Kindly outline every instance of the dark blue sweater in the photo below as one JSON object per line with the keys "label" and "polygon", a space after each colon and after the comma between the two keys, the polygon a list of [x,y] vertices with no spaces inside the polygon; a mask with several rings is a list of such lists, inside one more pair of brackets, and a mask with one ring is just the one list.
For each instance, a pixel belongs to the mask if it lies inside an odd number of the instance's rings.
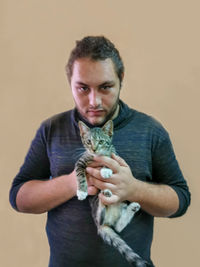
{"label": "dark blue sweater", "polygon": [[[190,202],[190,195],[188,187],[177,162],[168,134],[164,128],[153,118],[135,110],[131,109],[120,100],[120,112],[118,117],[114,121],[114,132],[113,143],[117,152],[129,165],[135,178],[144,181],[169,185],[175,190],[179,198],[180,203],[178,211],[172,217],[178,217],[185,213]],[[80,201],[75,197],[65,203],[48,212],[46,229],[50,247],[50,267],[108,267],[113,266],[122,267],[129,266],[123,258],[115,249],[105,244],[97,234],[96,227],[91,216],[91,212],[88,200]],[[10,201],[12,206],[17,210],[16,201],[16,196],[19,189],[24,183],[30,180],[37,179],[41,180],[55,178],[64,174],[69,174],[74,170],[74,166],[76,161],[84,150],[80,138],[77,122],[80,118],[75,109],[55,116],[43,122],[36,135],[26,156],[25,161],[13,182],[10,192]],[[152,216],[141,210],[137,214],[129,225],[122,231],[121,236],[139,255],[151,263],[150,253],[153,231],[153,216]]]}

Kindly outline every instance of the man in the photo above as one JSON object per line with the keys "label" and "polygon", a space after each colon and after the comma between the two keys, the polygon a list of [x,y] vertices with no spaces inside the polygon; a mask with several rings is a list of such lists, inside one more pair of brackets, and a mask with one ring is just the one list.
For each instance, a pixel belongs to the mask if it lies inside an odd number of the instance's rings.
{"label": "man", "polygon": [[[97,234],[96,228],[92,219],[88,199],[80,202],[76,196],[77,187],[74,166],[83,149],[77,122],[82,119],[89,127],[102,126],[107,120],[112,119],[114,123],[114,136],[113,143],[119,156],[114,155],[110,158],[104,157],[95,157],[93,164],[87,168],[87,173],[89,186],[88,191],[89,195],[95,195],[102,189],[110,189],[113,194],[110,198],[99,193],[99,197],[104,204],[108,205],[121,201],[139,202],[141,209],[130,223],[121,233],[121,237],[143,258],[153,266],[150,256],[150,251],[152,240],[154,216],[171,217],[178,217],[185,213],[190,202],[190,194],[187,186],[175,157],[171,143],[167,132],[158,122],[151,117],[130,108],[119,99],[124,73],[124,66],[118,51],[110,41],[102,36],[94,37],[90,36],[78,41],[70,56],[66,69],[75,104],[74,109],[55,116],[43,122],[36,135],[29,150],[24,163],[14,180],[10,192],[10,201],[13,207],[20,212],[35,213],[48,212],[48,216],[46,229],[50,247],[49,267],[90,267],[127,266],[126,260],[113,248],[105,244]],[[113,170],[113,174],[111,178],[105,181],[100,175],[99,166],[106,166]]]}

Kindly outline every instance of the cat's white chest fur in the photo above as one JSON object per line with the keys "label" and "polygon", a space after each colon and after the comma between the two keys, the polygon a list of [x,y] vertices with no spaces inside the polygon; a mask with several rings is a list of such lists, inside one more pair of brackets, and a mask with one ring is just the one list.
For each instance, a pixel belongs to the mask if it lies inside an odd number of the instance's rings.
{"label": "cat's white chest fur", "polygon": [[101,213],[104,208],[106,208],[106,211],[104,219],[104,224],[113,225],[114,222],[118,220],[121,214],[121,210],[119,208],[119,204],[114,204],[110,206],[106,206],[99,201],[99,204],[97,212],[97,217],[98,221],[100,221]]}
{"label": "cat's white chest fur", "polygon": [[112,225],[113,223],[114,222],[118,220],[121,214],[121,210],[119,208],[119,204],[113,204],[112,206],[108,206],[106,207],[107,211],[105,215],[105,219],[104,219],[107,224]]}

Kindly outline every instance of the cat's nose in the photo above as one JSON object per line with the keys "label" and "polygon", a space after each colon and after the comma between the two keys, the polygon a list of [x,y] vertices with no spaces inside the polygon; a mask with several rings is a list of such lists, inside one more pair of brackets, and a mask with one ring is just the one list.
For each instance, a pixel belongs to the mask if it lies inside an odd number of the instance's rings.
{"label": "cat's nose", "polygon": [[98,147],[93,145],[92,148],[93,152],[96,152],[97,148]]}

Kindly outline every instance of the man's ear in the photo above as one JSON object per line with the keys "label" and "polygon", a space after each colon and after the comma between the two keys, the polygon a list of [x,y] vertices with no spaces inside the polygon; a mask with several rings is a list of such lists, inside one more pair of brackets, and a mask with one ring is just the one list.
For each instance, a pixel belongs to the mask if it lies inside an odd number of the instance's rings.
{"label": "man's ear", "polygon": [[124,73],[125,72],[121,73],[120,85],[120,89],[121,89],[124,77]]}

